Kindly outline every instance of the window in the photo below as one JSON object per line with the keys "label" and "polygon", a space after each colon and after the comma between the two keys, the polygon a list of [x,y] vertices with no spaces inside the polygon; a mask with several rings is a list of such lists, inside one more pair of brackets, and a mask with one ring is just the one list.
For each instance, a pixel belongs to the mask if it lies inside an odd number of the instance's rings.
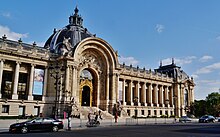
{"label": "window", "polygon": [[154,110],[154,116],[157,116],[157,110]]}
{"label": "window", "polygon": [[2,105],[2,113],[9,113],[9,105]]}
{"label": "window", "polygon": [[18,90],[17,88],[18,92],[18,98],[21,99],[27,99],[26,92],[27,78],[28,77],[27,73],[19,73],[19,77]]}
{"label": "window", "polygon": [[13,72],[11,71],[5,71],[4,69],[2,79],[2,87],[1,85],[2,92],[1,90],[2,94],[2,98],[4,98],[11,99],[12,89],[12,80]]}
{"label": "window", "polygon": [[148,110],[148,116],[152,115],[151,114],[151,110]]}
{"label": "window", "polygon": [[21,116],[25,116],[25,106],[19,106],[19,115]]}
{"label": "window", "polygon": [[130,110],[127,110],[127,113],[129,117],[130,115]]}
{"label": "window", "polygon": [[34,106],[34,111],[33,115],[35,116],[39,116],[40,112],[40,106]]}
{"label": "window", "polygon": [[141,110],[141,115],[144,115],[144,110]]}

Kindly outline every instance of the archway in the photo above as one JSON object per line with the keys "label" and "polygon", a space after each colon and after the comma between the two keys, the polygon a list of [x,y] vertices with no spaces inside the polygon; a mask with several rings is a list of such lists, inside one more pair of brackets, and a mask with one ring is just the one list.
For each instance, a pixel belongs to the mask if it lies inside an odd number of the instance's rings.
{"label": "archway", "polygon": [[94,89],[97,89],[95,88],[94,87],[94,79],[92,73],[87,69],[83,69],[85,70],[82,70],[80,77],[80,102],[81,106],[90,106],[90,107],[94,105],[93,102],[94,104]]}
{"label": "archway", "polygon": [[82,94],[82,98],[81,105],[84,106],[90,106],[90,87],[86,85],[86,86],[83,87]]}

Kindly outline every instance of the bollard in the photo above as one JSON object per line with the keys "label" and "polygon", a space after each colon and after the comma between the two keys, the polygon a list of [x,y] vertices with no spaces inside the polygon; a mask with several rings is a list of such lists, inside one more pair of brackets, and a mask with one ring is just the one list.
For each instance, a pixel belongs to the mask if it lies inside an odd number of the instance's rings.
{"label": "bollard", "polygon": [[82,119],[80,117],[80,126],[78,127],[82,127]]}
{"label": "bollard", "polygon": [[71,117],[69,117],[68,120],[68,129],[70,132],[71,128]]}

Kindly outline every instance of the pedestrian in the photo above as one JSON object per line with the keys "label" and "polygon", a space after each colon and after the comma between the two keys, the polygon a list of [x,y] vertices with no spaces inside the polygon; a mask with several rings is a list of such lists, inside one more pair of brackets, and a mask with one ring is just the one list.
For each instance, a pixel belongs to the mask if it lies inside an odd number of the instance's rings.
{"label": "pedestrian", "polygon": [[115,119],[115,123],[117,123],[118,116],[118,112],[117,105],[115,103],[113,109],[113,114]]}
{"label": "pedestrian", "polygon": [[99,117],[102,121],[101,113],[101,110],[99,110]]}
{"label": "pedestrian", "polygon": [[97,122],[98,118],[98,114],[99,113],[95,112],[95,122]]}
{"label": "pedestrian", "polygon": [[117,123],[118,115],[116,110],[115,117],[115,123]]}
{"label": "pedestrian", "polygon": [[88,116],[88,122],[92,121],[91,120],[91,113],[89,111]]}
{"label": "pedestrian", "polygon": [[177,119],[175,115],[174,121],[176,124]]}

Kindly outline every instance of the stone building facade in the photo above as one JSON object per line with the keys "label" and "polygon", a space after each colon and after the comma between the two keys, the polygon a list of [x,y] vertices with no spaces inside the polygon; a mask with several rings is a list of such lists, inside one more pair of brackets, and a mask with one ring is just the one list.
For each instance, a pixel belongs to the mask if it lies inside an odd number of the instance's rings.
{"label": "stone building facade", "polygon": [[6,116],[29,115],[38,115],[42,113],[44,116],[59,115],[66,111],[71,111],[71,113],[78,111],[87,111],[91,108],[112,113],[112,108],[116,103],[121,106],[123,112],[130,116],[151,116],[172,115],[181,116],[186,114],[190,106],[194,101],[194,84],[193,79],[188,76],[185,72],[173,62],[169,65],[160,65],[158,69],[152,70],[147,70],[143,68],[128,66],[119,63],[117,53],[105,40],[98,38],[83,27],[83,19],[78,13],[77,7],[74,14],[69,17],[69,24],[60,30],[55,30],[46,42],[44,47],[38,47],[35,43],[31,44],[24,43],[20,40],[16,41],[8,40],[5,35],[0,38],[0,116]]}

